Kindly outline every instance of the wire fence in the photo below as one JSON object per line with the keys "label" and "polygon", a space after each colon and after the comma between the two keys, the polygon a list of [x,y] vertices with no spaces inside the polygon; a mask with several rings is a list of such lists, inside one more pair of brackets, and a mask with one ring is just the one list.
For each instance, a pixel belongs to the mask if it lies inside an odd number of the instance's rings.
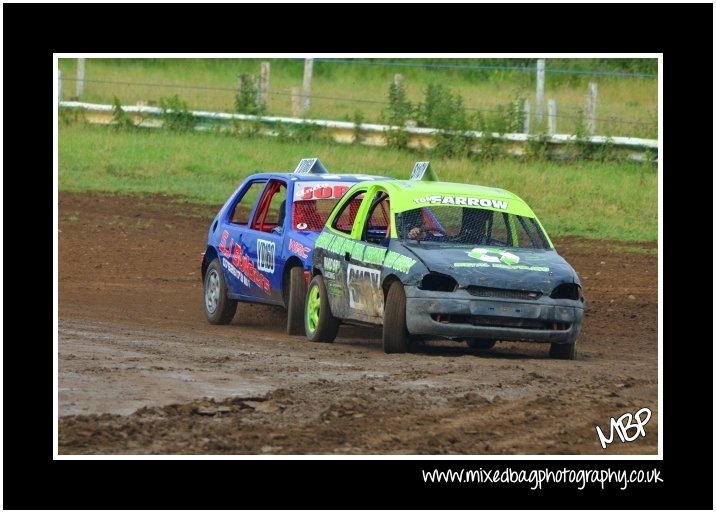
{"label": "wire fence", "polygon": [[[420,62],[414,63],[406,62],[384,61],[347,60],[335,59],[315,59],[316,62],[321,62],[335,64],[342,64],[389,67],[398,68],[402,67],[409,68],[436,69],[442,69],[492,71],[514,71],[519,72],[534,73],[534,66],[479,65],[459,64],[441,64]],[[623,72],[611,70],[576,69],[554,68],[549,67],[544,70],[553,73],[568,75],[584,75],[629,78],[657,78],[657,73],[635,72]]]}
{"label": "wire fence", "polygon": [[[350,69],[380,66],[389,70],[405,68],[433,69],[438,72],[438,80],[450,87],[455,83],[452,76],[440,79],[439,70],[455,69],[490,73],[503,71],[535,73],[535,67],[475,64],[324,59],[314,59],[330,70],[310,78],[306,89],[306,75],[302,87],[286,87],[290,83],[296,83],[295,77],[288,79],[278,65],[269,82],[268,75],[235,73],[210,79],[219,83],[187,83],[194,78],[189,72],[186,84],[175,80],[142,80],[137,71],[129,71],[126,79],[104,78],[100,74],[110,75],[105,67],[95,71],[91,62],[87,72],[72,74],[71,69],[61,75],[60,98],[110,103],[116,98],[124,104],[133,103],[157,105],[162,98],[175,95],[181,96],[191,108],[236,113],[235,101],[243,80],[251,80],[260,90],[262,81],[266,81],[263,101],[268,115],[306,117],[317,119],[351,120],[359,118],[366,122],[382,123],[385,111],[389,107],[388,88],[393,81],[367,80],[365,86],[361,86],[362,72],[349,75],[350,87],[346,87],[334,75],[340,72],[337,67],[349,65]],[[609,76],[611,82],[604,88],[590,120],[601,135],[611,135],[656,138],[658,130],[655,99],[640,91],[629,96],[629,79],[640,79],[648,83],[638,86],[650,93],[650,89],[656,90],[656,74],[593,69],[589,70],[544,67],[545,73],[600,76]],[[533,92],[523,85],[504,82],[504,77],[494,84],[463,80],[456,85],[457,92],[464,100],[464,110],[471,115],[496,115],[531,97]],[[584,100],[586,91],[562,87],[555,91],[557,109],[549,114],[559,133],[573,133],[584,119],[587,104]],[[413,104],[420,104],[425,83],[397,74],[393,78],[403,80]],[[535,108],[528,116],[533,119],[532,126],[537,127],[534,118],[542,118]],[[347,90],[361,92],[358,94],[344,94]],[[530,106],[519,104],[519,110]],[[531,122],[527,118],[524,125],[529,126]]]}

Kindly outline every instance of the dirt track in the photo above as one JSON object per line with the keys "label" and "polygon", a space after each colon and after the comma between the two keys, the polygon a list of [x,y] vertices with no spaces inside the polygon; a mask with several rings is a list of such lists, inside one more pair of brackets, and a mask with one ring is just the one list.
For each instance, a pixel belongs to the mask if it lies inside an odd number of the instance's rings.
{"label": "dirt track", "polygon": [[[554,237],[557,248],[578,271],[584,284],[588,310],[575,361],[549,360],[547,344],[501,343],[489,352],[474,351],[459,343],[431,342],[418,354],[387,355],[382,352],[379,331],[343,326],[334,344],[316,344],[285,334],[285,318],[282,310],[242,304],[231,326],[211,326],[204,320],[198,266],[213,208],[188,206],[164,197],[133,198],[62,193],[59,206],[59,454],[657,454],[657,258],[652,254],[619,252],[619,244]],[[627,444],[616,441],[603,451],[595,432],[597,424],[608,433],[609,419],[645,407],[653,411],[644,437]]]}

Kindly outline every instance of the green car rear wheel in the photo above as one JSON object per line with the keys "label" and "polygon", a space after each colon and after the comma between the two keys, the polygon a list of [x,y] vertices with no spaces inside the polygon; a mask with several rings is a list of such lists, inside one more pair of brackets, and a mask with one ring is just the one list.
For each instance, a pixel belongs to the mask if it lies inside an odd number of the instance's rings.
{"label": "green car rear wheel", "polygon": [[304,319],[306,335],[309,340],[316,342],[333,342],[337,334],[339,322],[332,314],[330,308],[327,292],[322,275],[315,275],[309,285],[307,294]]}

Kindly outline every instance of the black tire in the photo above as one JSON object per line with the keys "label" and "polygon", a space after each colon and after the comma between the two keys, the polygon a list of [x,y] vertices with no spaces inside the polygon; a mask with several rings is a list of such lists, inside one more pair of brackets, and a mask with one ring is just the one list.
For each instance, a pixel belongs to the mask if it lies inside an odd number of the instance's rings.
{"label": "black tire", "polygon": [[473,349],[482,350],[487,350],[491,349],[495,346],[496,342],[495,340],[483,339],[474,338],[470,338],[466,340],[468,346]]}
{"label": "black tire", "polygon": [[403,353],[408,352],[411,348],[410,338],[407,330],[406,321],[406,299],[403,286],[399,281],[394,281],[390,286],[386,297],[384,313],[382,342],[385,353]]}
{"label": "black tire", "polygon": [[565,344],[551,343],[549,353],[550,357],[555,359],[572,360],[576,359],[576,342]]}
{"label": "black tire", "polygon": [[230,323],[234,316],[237,309],[238,302],[227,297],[227,288],[220,262],[218,258],[214,258],[210,263],[205,274],[203,287],[204,307],[205,315],[210,324],[222,325]]}
{"label": "black tire", "polygon": [[300,266],[295,266],[290,269],[289,280],[289,290],[287,308],[288,315],[287,318],[287,333],[290,335],[305,335],[305,329],[304,316],[306,296],[306,285],[304,275],[304,269]]}
{"label": "black tire", "polygon": [[305,324],[305,333],[308,339],[315,342],[333,342],[337,335],[339,324],[339,320],[332,315],[329,304],[327,290],[321,275],[316,275],[310,282],[306,296],[304,320]]}

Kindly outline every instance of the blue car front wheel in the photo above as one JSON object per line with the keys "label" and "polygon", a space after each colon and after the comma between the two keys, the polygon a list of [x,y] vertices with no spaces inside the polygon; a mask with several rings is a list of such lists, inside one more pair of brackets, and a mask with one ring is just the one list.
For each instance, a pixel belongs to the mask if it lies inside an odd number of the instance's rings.
{"label": "blue car front wheel", "polygon": [[287,333],[290,335],[305,335],[304,317],[303,319],[306,296],[306,280],[303,267],[295,266],[289,270],[289,288],[287,310]]}

